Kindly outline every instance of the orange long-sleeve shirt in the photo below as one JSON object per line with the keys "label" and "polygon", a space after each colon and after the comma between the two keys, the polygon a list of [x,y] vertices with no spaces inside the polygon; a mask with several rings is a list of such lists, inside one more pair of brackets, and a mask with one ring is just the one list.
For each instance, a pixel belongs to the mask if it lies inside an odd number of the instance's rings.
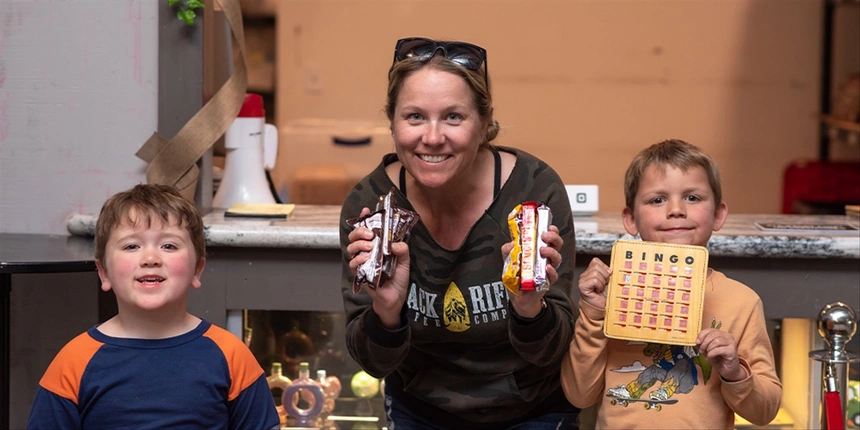
{"label": "orange long-sleeve shirt", "polygon": [[[580,301],[581,314],[575,325],[575,334],[563,363],[561,374],[562,385],[569,401],[579,407],[587,407],[598,402],[597,428],[660,428],[665,429],[716,428],[734,429],[734,412],[755,424],[767,424],[777,415],[782,395],[782,386],[775,372],[773,353],[766,327],[762,303],[757,294],[748,287],[714,270],[706,281],[702,329],[717,325],[735,338],[741,365],[749,376],[742,381],[725,382],[715,369],[711,371],[710,364],[691,347],[660,345],[605,338],[603,331],[605,311]],[[648,402],[621,402],[608,396],[608,390],[623,386],[635,399],[649,399],[651,393],[661,389],[676,401],[645,409]]]}

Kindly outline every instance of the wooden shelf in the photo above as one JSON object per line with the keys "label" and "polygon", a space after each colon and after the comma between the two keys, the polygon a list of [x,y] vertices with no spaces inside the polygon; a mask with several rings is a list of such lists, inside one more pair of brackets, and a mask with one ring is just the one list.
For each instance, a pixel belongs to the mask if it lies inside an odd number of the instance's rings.
{"label": "wooden shelf", "polygon": [[856,133],[860,133],[860,123],[842,119],[836,118],[830,115],[822,114],[819,117],[820,121],[827,126],[850,132]]}

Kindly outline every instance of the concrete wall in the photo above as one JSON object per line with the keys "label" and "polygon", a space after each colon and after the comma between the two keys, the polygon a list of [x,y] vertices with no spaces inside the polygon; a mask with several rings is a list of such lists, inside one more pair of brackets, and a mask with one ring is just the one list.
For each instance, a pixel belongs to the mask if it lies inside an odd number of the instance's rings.
{"label": "concrete wall", "polygon": [[[66,234],[65,220],[72,213],[97,213],[107,196],[145,180],[145,164],[133,155],[157,127],[158,14],[167,2],[152,0],[88,0],[52,1],[0,0],[0,232]],[[97,302],[98,282],[96,274],[13,275],[11,313],[11,379],[10,422],[0,424],[0,428],[24,428],[40,377],[59,349],[70,339],[98,322]],[[199,73],[188,81],[199,81]]]}
{"label": "concrete wall", "polygon": [[1,0],[0,5],[0,232],[68,234],[64,222],[72,213],[97,213],[105,199],[112,194],[145,180],[146,164],[133,155],[157,127],[158,8],[166,8],[166,0],[85,0],[36,2],[24,0]]}

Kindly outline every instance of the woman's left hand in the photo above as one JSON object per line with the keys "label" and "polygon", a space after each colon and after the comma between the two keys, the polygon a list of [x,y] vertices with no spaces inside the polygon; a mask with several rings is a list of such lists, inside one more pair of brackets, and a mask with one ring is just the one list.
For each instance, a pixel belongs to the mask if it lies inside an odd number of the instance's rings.
{"label": "woman's left hand", "polygon": [[[540,256],[546,258],[548,263],[546,268],[547,280],[549,285],[553,285],[558,279],[558,268],[563,260],[560,251],[563,244],[563,240],[559,234],[559,230],[556,226],[552,225],[540,236],[547,245],[539,249]],[[547,290],[542,291],[520,291],[519,295],[509,294],[509,299],[516,314],[523,318],[533,318],[538,316],[542,310],[542,300]],[[505,260],[513,248],[513,242],[508,242],[502,246],[501,251]]]}

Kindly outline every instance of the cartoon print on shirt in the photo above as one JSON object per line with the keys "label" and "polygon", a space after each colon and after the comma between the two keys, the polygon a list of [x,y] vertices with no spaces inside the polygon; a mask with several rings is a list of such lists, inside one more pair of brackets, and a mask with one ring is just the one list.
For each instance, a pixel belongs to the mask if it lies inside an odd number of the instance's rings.
{"label": "cartoon print on shirt", "polygon": [[[617,404],[625,406],[632,401],[646,401],[646,408],[660,410],[660,403],[667,404],[672,404],[678,401],[672,397],[676,394],[685,394],[691,392],[695,386],[699,384],[698,373],[701,368],[703,384],[707,384],[710,378],[712,369],[710,364],[704,356],[699,354],[696,348],[689,346],[666,345],[653,343],[647,343],[643,349],[643,354],[651,358],[652,364],[646,367],[643,363],[638,360],[627,366],[612,370],[616,372],[640,372],[637,377],[625,385],[607,389],[606,396],[612,398],[611,404]],[[647,399],[640,399],[655,383],[661,382],[658,388],[648,393]],[[719,329],[722,325],[713,318],[711,324],[711,328]],[[628,342],[628,346],[642,345],[642,342]]]}

